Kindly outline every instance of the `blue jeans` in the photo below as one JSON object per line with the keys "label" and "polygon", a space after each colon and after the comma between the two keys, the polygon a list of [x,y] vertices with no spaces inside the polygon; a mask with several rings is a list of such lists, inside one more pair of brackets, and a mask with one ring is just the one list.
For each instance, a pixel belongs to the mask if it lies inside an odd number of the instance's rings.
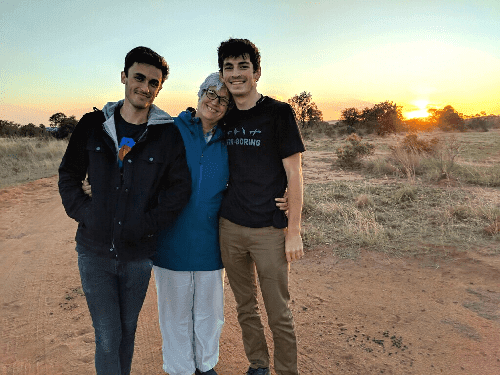
{"label": "blue jeans", "polygon": [[134,347],[135,334],[137,326],[138,317],[146,295],[151,275],[152,263],[150,259],[124,262],[113,259],[102,258],[82,251],[80,246],[78,256],[78,264],[83,288],[95,331],[95,341],[96,345],[95,358],[96,371],[98,375],[126,375],[130,373]]}

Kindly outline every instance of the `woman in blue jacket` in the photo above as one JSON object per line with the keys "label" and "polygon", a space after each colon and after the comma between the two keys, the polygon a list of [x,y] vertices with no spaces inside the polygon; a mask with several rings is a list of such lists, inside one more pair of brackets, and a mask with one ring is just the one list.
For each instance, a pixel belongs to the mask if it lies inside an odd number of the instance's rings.
{"label": "woman in blue jacket", "polygon": [[163,340],[163,369],[171,375],[183,375],[200,374],[217,375],[213,368],[218,361],[219,347],[219,339],[224,321],[223,310],[223,266],[219,250],[218,213],[229,176],[227,151],[223,131],[219,122],[225,115],[231,101],[229,92],[219,79],[219,73],[213,73],[207,77],[201,86],[198,94],[199,98],[196,114],[186,110],[173,120],[181,133],[185,145],[188,164],[192,178],[192,193],[189,201],[173,225],[159,234],[158,252],[154,260],[154,272],[157,290],[160,327]]}
{"label": "woman in blue jacket", "polygon": [[[157,254],[154,259],[154,272],[158,298],[159,319],[163,342],[163,370],[171,375],[217,375],[213,367],[218,363],[219,347],[219,340],[224,320],[223,307],[224,303],[223,286],[224,273],[219,244],[218,214],[229,177],[228,157],[224,134],[221,121],[232,103],[230,93],[219,79],[219,73],[212,73],[203,82],[198,93],[199,100],[196,112],[183,111],[174,121],[182,136],[186,150],[186,156],[192,179],[192,193],[189,201],[173,225],[160,232]],[[287,210],[286,199],[277,199],[280,209]]]}

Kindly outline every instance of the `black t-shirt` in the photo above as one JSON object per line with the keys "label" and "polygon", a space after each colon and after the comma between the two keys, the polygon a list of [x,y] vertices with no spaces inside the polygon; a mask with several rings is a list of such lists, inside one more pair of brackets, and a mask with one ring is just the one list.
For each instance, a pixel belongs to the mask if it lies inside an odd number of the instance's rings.
{"label": "black t-shirt", "polygon": [[120,108],[116,108],[114,116],[119,151],[118,163],[121,170],[123,166],[123,160],[126,154],[129,152],[146,129],[147,123],[136,125],[138,124],[132,124],[128,122],[123,119],[120,113]]}
{"label": "black t-shirt", "polygon": [[287,186],[287,179],[282,160],[294,154],[306,151],[291,107],[287,104],[265,96],[256,106],[248,110],[239,110],[235,108],[229,112],[225,120],[227,125],[226,138],[228,148],[230,177],[227,191],[222,203],[221,216],[239,225],[256,228],[271,226],[284,229],[287,225],[286,215],[276,207],[274,198],[282,197]]}

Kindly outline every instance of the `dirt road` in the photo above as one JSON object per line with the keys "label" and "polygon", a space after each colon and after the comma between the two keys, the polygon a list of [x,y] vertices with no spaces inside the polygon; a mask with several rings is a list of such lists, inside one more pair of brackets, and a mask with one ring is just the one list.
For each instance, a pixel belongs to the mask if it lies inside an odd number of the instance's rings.
{"label": "dirt road", "polygon": [[[500,375],[500,257],[488,249],[478,253],[452,252],[445,260],[425,259],[413,260],[387,258],[384,254],[365,253],[356,261],[336,259],[327,248],[310,249],[303,260],[292,265],[290,278],[293,311],[299,340],[299,361],[302,374],[447,374]],[[53,177],[0,191],[0,374],[94,374],[93,359],[94,342],[93,330],[78,276],[74,238],[76,223],[66,216],[57,191],[57,179]],[[139,323],[132,374],[161,374],[161,342],[157,319],[155,286],[151,283]],[[226,321],[221,341],[220,361],[216,368],[220,375],[244,374],[247,367],[234,310],[234,299],[226,283]]]}

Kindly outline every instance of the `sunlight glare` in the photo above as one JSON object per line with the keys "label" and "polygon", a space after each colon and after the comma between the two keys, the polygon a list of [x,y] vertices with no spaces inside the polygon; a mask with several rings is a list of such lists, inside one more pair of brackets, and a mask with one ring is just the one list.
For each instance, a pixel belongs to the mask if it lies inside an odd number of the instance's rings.
{"label": "sunlight glare", "polygon": [[423,109],[427,109],[428,104],[429,106],[429,101],[424,99],[420,99],[422,100],[415,100],[413,104],[418,107],[418,108],[422,110]]}
{"label": "sunlight glare", "polygon": [[413,102],[414,105],[420,109],[404,113],[405,118],[410,119],[417,118],[421,118],[428,117],[429,115],[427,108],[428,104],[429,106],[429,101],[424,99],[420,99]]}

